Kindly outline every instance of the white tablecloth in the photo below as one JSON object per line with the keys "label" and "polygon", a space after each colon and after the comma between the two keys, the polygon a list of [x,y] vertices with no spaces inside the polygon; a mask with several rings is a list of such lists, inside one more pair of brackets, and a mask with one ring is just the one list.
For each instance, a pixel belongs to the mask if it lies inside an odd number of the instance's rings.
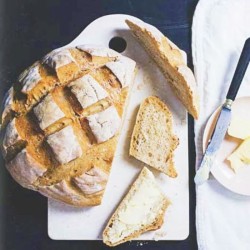
{"label": "white tablecloth", "polygon": [[[195,137],[197,157],[197,163],[200,162],[202,154],[202,137],[205,125],[207,120],[211,114],[224,100],[246,38],[250,37],[250,0],[200,0],[197,6],[193,20],[192,35],[192,48],[195,73],[198,82],[201,101],[201,112],[199,120],[195,122]],[[199,249],[206,250],[250,250],[250,197],[238,195],[226,189],[213,178],[212,176],[209,181],[201,186],[196,186],[197,196],[196,218],[197,238]],[[250,66],[247,71],[238,96],[245,95],[250,95]]]}

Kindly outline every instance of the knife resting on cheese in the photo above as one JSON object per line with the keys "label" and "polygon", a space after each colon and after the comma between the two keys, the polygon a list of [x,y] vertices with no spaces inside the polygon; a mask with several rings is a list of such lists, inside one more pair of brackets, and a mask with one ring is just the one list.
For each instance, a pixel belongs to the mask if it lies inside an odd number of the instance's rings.
{"label": "knife resting on cheese", "polygon": [[194,180],[197,185],[203,184],[209,177],[210,170],[213,165],[217,153],[224,138],[231,120],[231,107],[235,99],[237,94],[243,78],[247,69],[250,59],[250,38],[248,38],[245,43],[238,63],[227,94],[225,103],[223,104],[219,115],[214,129],[204,154],[200,165],[196,173]]}

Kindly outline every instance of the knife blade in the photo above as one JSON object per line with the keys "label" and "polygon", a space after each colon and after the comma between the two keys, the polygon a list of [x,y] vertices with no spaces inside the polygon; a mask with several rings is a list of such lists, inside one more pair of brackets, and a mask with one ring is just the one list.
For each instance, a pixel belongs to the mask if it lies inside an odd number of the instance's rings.
{"label": "knife blade", "polygon": [[201,162],[200,166],[197,171],[194,180],[197,185],[203,184],[209,177],[210,170],[213,165],[218,151],[224,138],[231,120],[231,107],[236,96],[245,73],[249,63],[250,57],[250,38],[248,38],[245,43],[238,63],[231,83],[227,94],[225,103],[223,105],[218,118],[212,135],[207,147],[204,155]]}

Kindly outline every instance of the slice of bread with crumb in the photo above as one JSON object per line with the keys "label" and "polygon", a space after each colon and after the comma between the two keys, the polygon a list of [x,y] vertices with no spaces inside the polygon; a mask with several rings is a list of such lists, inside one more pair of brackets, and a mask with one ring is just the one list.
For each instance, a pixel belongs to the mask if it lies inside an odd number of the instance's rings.
{"label": "slice of bread with crumb", "polygon": [[129,154],[137,159],[162,172],[166,174],[171,177],[176,177],[177,173],[174,166],[173,153],[179,143],[179,139],[174,135],[173,130],[173,122],[172,115],[166,104],[162,102],[159,98],[154,96],[150,96],[144,100],[140,106],[137,116],[136,121],[132,135],[130,145],[130,149]]}
{"label": "slice of bread with crumb", "polygon": [[173,91],[185,107],[190,114],[196,119],[198,119],[199,113],[199,99],[197,86],[196,81],[192,72],[187,66],[186,61],[186,55],[184,51],[182,51],[156,28],[142,21],[134,21],[126,20],[127,24],[133,33],[133,34],[138,40],[146,50],[161,70],[171,87]]}
{"label": "slice of bread with crumb", "polygon": [[103,233],[103,242],[110,246],[115,246],[122,243],[130,240],[137,237],[141,234],[147,231],[151,230],[155,230],[161,227],[164,221],[164,217],[166,210],[170,203],[170,202],[159,188],[153,175],[151,171],[144,167],[127,194],[121,202],[116,210],[110,219]]}

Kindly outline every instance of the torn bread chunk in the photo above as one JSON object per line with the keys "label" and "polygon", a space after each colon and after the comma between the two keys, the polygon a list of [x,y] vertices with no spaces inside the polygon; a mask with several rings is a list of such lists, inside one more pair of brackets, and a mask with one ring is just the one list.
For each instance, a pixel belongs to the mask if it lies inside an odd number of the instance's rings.
{"label": "torn bread chunk", "polygon": [[115,107],[114,106],[110,106],[110,107],[103,111],[87,117],[86,118],[89,124],[91,130],[95,137],[97,141],[97,143],[101,143],[106,141],[114,136],[118,131],[120,127],[121,123],[121,119]]}
{"label": "torn bread chunk", "polygon": [[131,187],[129,191],[123,199],[114,213],[111,217],[103,233],[103,242],[110,246],[115,246],[130,240],[137,237],[141,234],[147,231],[151,230],[155,230],[161,227],[164,221],[165,214],[166,210],[170,203],[170,202],[159,188],[157,184],[153,174],[145,166]]}
{"label": "torn bread chunk", "polygon": [[36,106],[35,106],[33,110],[36,117],[39,123],[40,128],[43,129],[47,128],[47,127],[65,116],[61,109],[59,107],[55,102],[51,94],[49,94]]}
{"label": "torn bread chunk", "polygon": [[76,97],[80,104],[81,104],[82,108],[86,108],[91,105],[107,97],[109,95],[108,94],[91,75],[84,75],[84,76],[72,82],[69,86],[69,87],[71,91]]}
{"label": "torn bread chunk", "polygon": [[99,168],[95,167],[93,167],[88,171],[77,177],[74,177],[73,180],[76,186],[86,195],[93,195],[102,191],[104,191],[108,178],[108,176],[104,171]]}
{"label": "torn bread chunk", "polygon": [[28,153],[26,149],[24,149],[19,153],[18,153],[14,159],[8,163],[7,164],[7,168],[12,176],[17,182],[21,183],[22,186],[30,189],[34,189],[36,188],[32,185],[38,178],[39,177],[43,175],[43,174],[46,170],[47,169],[40,164]]}
{"label": "torn bread chunk", "polygon": [[152,96],[145,99],[140,106],[136,119],[136,122],[133,131],[130,144],[130,149],[129,154],[137,159],[162,172],[166,174],[171,177],[176,177],[177,173],[174,166],[173,157],[174,150],[175,150],[179,143],[179,140],[173,131],[173,120],[172,115],[169,109],[166,104],[161,101],[158,97]]}
{"label": "torn bread chunk", "polygon": [[22,89],[20,90],[24,93],[27,93],[33,89],[39,82],[42,78],[40,74],[39,69],[40,66],[38,62],[37,62],[34,64],[29,68],[22,73],[19,77],[19,81],[22,85]]}
{"label": "torn bread chunk", "polygon": [[108,62],[105,66],[110,69],[115,76],[116,76],[120,83],[122,88],[123,88],[129,85],[131,82],[134,76],[135,62],[132,60],[126,57],[120,57],[122,58],[118,58],[116,61]]}
{"label": "torn bread chunk", "polygon": [[82,149],[81,148],[74,133],[72,126],[68,126],[53,134],[48,136],[47,141],[51,148],[58,162],[62,164],[65,164],[77,158],[81,157],[82,153]]}
{"label": "torn bread chunk", "polygon": [[198,119],[199,113],[199,97],[197,85],[194,76],[192,72],[188,67],[186,63],[184,58],[183,53],[177,46],[166,37],[157,29],[151,25],[147,24],[142,21],[134,21],[126,20],[126,22],[133,34],[138,40],[142,45],[155,62],[162,72],[173,91],[179,99],[190,114],[196,119]]}

